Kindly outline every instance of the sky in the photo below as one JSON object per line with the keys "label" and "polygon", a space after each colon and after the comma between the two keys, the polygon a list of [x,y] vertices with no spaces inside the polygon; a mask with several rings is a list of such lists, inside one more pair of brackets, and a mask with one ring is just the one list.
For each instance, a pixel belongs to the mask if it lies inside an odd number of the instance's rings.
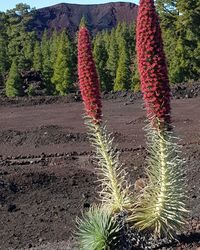
{"label": "sky", "polygon": [[[22,2],[27,4],[31,6],[32,7],[40,8],[49,6],[60,3],[68,3],[87,4],[93,4],[111,2],[117,2],[121,0],[116,1],[114,0],[76,0],[39,0],[41,1],[37,0],[0,0],[0,11],[6,11],[7,9],[11,9],[15,7],[16,4]],[[133,2],[137,4],[139,0],[134,0],[130,1]],[[128,0],[124,2],[129,2]],[[120,1],[123,2],[123,0]]]}

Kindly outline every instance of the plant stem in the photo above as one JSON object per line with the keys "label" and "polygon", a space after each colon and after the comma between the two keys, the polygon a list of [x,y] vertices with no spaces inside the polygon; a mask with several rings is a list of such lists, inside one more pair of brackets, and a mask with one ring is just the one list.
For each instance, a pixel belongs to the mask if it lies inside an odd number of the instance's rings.
{"label": "plant stem", "polygon": [[[160,132],[159,134],[159,138],[160,154],[159,152],[160,160],[160,167],[161,165],[160,172],[161,178],[160,189],[160,193],[158,194],[158,198],[157,203],[155,208],[156,212],[155,210],[156,215],[156,219],[161,218],[161,216],[163,209],[165,200],[166,184],[166,172],[167,164],[166,159],[164,138],[164,134]],[[160,231],[160,227],[158,224],[159,228],[158,231]]]}
{"label": "plant stem", "polygon": [[100,149],[102,155],[105,160],[108,172],[108,177],[110,181],[111,185],[111,189],[112,189],[116,207],[120,210],[124,209],[123,208],[123,203],[122,205],[123,199],[123,198],[121,194],[120,186],[118,184],[117,174],[113,167],[113,160],[110,154],[109,153],[108,147],[106,143],[106,141],[103,137],[102,132],[101,134],[101,129],[99,124],[97,124],[96,127],[96,135],[97,141],[101,149],[101,151]]}

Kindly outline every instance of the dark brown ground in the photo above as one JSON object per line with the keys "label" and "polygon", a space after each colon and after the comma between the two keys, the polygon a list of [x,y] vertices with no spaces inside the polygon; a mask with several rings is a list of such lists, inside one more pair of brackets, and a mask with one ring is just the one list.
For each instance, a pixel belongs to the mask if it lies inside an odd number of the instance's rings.
{"label": "dark brown ground", "polygon": [[[71,103],[60,102],[51,104],[29,105],[17,105],[3,103],[0,107],[0,250],[15,249],[31,249],[31,247],[44,245],[43,249],[51,250],[72,249],[67,247],[67,242],[75,228],[75,217],[88,207],[96,198],[95,167],[92,160],[92,149],[88,144],[86,130],[83,124],[81,103]],[[190,235],[182,240],[188,242],[184,249],[197,249],[200,245],[200,135],[200,96],[192,99],[181,99],[172,101],[174,125],[176,133],[182,138],[183,155],[187,160],[187,175],[189,196],[188,201],[188,206],[191,212],[188,220],[190,224],[185,230],[185,234]],[[142,109],[142,100],[135,100],[128,102],[120,98],[103,101],[105,119],[108,123],[108,129],[114,133],[118,147],[122,152],[121,158],[130,171],[130,179],[133,183],[138,179],[144,176],[144,170],[146,153],[143,128],[145,123],[145,113]]]}

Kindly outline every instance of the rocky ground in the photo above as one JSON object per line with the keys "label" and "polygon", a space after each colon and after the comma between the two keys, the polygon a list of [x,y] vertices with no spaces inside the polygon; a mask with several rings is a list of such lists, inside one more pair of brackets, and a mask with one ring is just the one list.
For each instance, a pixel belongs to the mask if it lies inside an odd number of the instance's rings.
{"label": "rocky ground", "polygon": [[[0,250],[13,249],[56,250],[77,249],[72,246],[76,215],[81,215],[81,211],[86,211],[97,198],[95,190],[97,190],[95,167],[92,150],[88,143],[87,132],[83,124],[82,113],[83,108],[78,95],[72,95],[66,98],[50,97],[42,97],[15,99],[0,99],[0,229]],[[191,249],[196,250],[200,245],[200,117],[200,90],[199,86],[192,92],[188,88],[175,90],[172,105],[173,122],[176,134],[182,139],[183,151],[183,157],[187,159],[188,207],[191,211],[188,219],[188,223],[179,238],[180,243],[171,244],[161,249]],[[121,153],[121,159],[128,168],[130,179],[137,190],[137,184],[145,175],[144,171],[146,154],[143,128],[145,124],[145,113],[143,109],[140,94],[134,95],[130,92],[104,94],[103,109],[108,128],[115,136],[115,141]]]}

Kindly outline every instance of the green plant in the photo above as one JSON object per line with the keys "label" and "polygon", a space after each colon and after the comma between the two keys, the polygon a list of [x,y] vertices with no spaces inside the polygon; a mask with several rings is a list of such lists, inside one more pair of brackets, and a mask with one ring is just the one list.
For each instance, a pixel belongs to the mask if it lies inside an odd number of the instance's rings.
{"label": "green plant", "polygon": [[119,154],[113,146],[113,139],[111,135],[107,133],[106,129],[102,122],[102,106],[100,92],[100,86],[98,77],[92,53],[90,40],[88,31],[86,27],[81,27],[79,32],[78,41],[78,69],[80,85],[80,88],[85,107],[86,113],[86,124],[89,130],[89,136],[90,140],[96,151],[96,157],[98,164],[98,174],[99,180],[103,188],[102,192],[100,194],[103,204],[107,204],[111,207],[113,211],[120,211],[127,207],[130,202],[128,197],[129,193],[129,188],[125,180],[125,171],[121,169],[121,165],[119,163]]}
{"label": "green plant", "polygon": [[[102,202],[102,206],[106,206],[108,210],[102,210],[98,212],[96,208],[89,211],[79,224],[79,233],[82,237],[80,240],[85,249],[98,250],[107,249],[114,242],[109,238],[114,236],[109,232],[116,232],[106,220],[114,218],[116,213],[126,212],[125,224],[130,223],[136,230],[143,231],[154,234],[155,238],[170,237],[174,237],[175,233],[185,224],[185,217],[187,213],[185,199],[186,201],[184,160],[180,156],[180,148],[173,134],[170,111],[171,113],[170,98],[171,94],[164,51],[162,41],[161,32],[153,0],[141,0],[137,24],[137,44],[138,66],[141,83],[141,89],[143,94],[149,125],[146,127],[148,155],[147,184],[136,197],[132,197],[129,184],[126,179],[127,174],[120,164],[119,157],[119,153],[113,145],[113,137],[107,131],[105,126],[102,121],[102,106],[99,85],[99,81],[92,55],[89,34],[86,27],[81,27],[79,32],[78,49],[78,67],[80,87],[86,111],[86,117],[85,122],[89,131],[89,139],[96,152],[95,157],[97,161],[98,179],[101,183],[102,189],[100,196]],[[109,217],[107,213],[109,210]]]}
{"label": "green plant", "polygon": [[81,250],[106,250],[110,249],[111,246],[113,246],[117,234],[119,229],[117,224],[112,215],[111,211],[104,207],[104,208],[99,206],[95,206],[91,208],[90,208],[88,212],[83,215],[82,219],[78,218],[77,221],[78,231],[77,235],[79,240]]}
{"label": "green plant", "polygon": [[129,219],[133,222],[134,226],[141,230],[152,230],[156,237],[168,236],[173,237],[176,232],[185,224],[185,217],[188,212],[185,207],[186,192],[185,189],[185,177],[184,160],[180,158],[179,154],[180,152],[181,146],[177,144],[177,138],[174,137],[172,132],[168,131],[163,131],[156,129],[150,125],[146,127],[147,135],[147,147],[149,155],[148,156],[148,168],[147,170],[148,182],[146,186],[139,195],[137,202]]}
{"label": "green plant", "polygon": [[30,84],[28,87],[28,96],[34,96],[35,94],[35,90],[33,84]]}
{"label": "green plant", "polygon": [[90,119],[86,120],[86,124],[89,129],[89,137],[90,141],[96,152],[95,156],[97,163],[99,167],[97,169],[98,179],[101,184],[102,189],[100,192],[100,196],[102,203],[108,205],[112,211],[117,212],[121,211],[125,209],[130,208],[131,203],[129,186],[126,180],[127,175],[125,171],[122,167],[119,160],[119,152],[113,145],[113,136],[106,131],[106,126],[101,125],[93,123]]}
{"label": "green plant", "polygon": [[17,63],[15,59],[14,59],[12,63],[8,77],[6,83],[6,96],[9,97],[21,96],[23,91],[22,90],[22,80],[19,72],[17,67]]}
{"label": "green plant", "polygon": [[154,232],[155,237],[169,236],[172,237],[182,226],[185,222],[185,216],[187,212],[185,203],[186,197],[186,192],[184,162],[179,155],[180,153],[180,148],[176,142],[173,133],[173,129],[171,123],[171,112],[170,99],[171,93],[168,76],[167,65],[164,52],[159,19],[156,12],[153,0],[141,0],[137,21],[137,33],[136,31],[138,68],[141,81],[141,88],[149,122],[147,129],[147,145],[149,154],[148,159],[149,166],[147,170],[148,183],[140,195],[137,201],[130,217],[130,221],[140,230],[150,230]]}

